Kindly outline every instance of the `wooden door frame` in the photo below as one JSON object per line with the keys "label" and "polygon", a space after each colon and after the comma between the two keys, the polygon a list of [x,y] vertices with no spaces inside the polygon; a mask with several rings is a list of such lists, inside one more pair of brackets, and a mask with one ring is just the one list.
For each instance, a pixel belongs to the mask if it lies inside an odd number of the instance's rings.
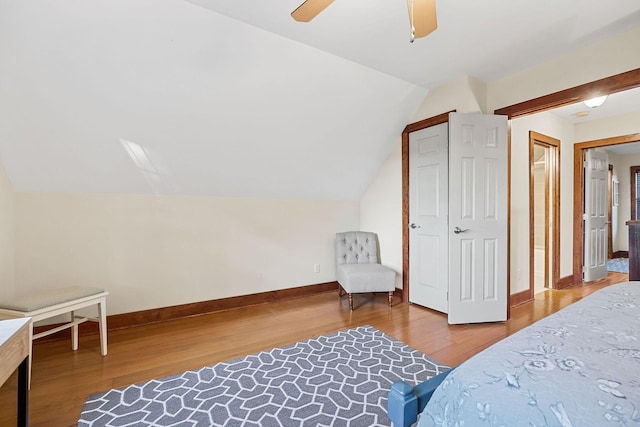
{"label": "wooden door frame", "polygon": [[[640,87],[640,68],[639,68],[564,90],[494,110],[494,114],[507,116],[509,120],[570,104],[583,101],[602,94],[610,94],[634,88]],[[448,122],[448,112],[443,114],[412,123],[406,126],[402,133],[402,214],[403,278],[402,300],[408,303],[409,289],[409,275],[408,271],[409,263],[408,202],[409,190],[408,186],[409,162],[408,151],[409,133],[442,123]],[[560,279],[558,287],[568,285],[574,282],[576,278],[576,258],[579,264],[582,262],[582,248],[581,243],[576,246],[576,236],[581,236],[582,228],[582,221],[575,221],[574,215],[574,230],[573,247],[574,251],[573,268],[573,277],[569,276],[568,280]],[[509,177],[507,203],[510,211],[510,155],[511,133],[509,125],[508,130],[508,172]],[[574,172],[574,211],[581,211],[582,198],[576,196],[575,189],[576,174]],[[510,216],[508,222],[508,246],[510,241]],[[509,264],[508,267],[508,279],[507,288],[510,293],[509,278]],[[581,266],[578,265],[579,275],[581,282]],[[580,256],[575,253],[579,246]],[[574,165],[576,156],[574,145]]]}
{"label": "wooden door frame", "polygon": [[[559,221],[560,213],[560,140],[533,131],[529,131],[529,149],[530,169],[529,186],[530,196],[529,211],[530,245],[529,286],[528,297],[533,300],[534,295],[534,246],[534,205],[534,178],[533,153],[535,144],[540,145],[554,152],[551,163],[547,162],[545,174],[545,188],[547,204],[545,210],[545,222],[547,222],[550,214],[553,219],[551,234],[551,249],[553,258],[551,278],[549,278],[548,254],[549,250],[549,228],[545,226],[545,282],[551,290],[556,288],[560,273],[559,265],[560,237]],[[550,185],[551,183],[551,198],[548,193]],[[552,183],[548,182],[551,177],[553,179]],[[551,199],[551,205],[547,202]]]}
{"label": "wooden door frame", "polygon": [[613,215],[612,217],[613,194],[613,165],[609,163],[608,168],[608,192],[607,203],[608,205],[607,209],[608,221],[607,232],[608,236],[607,255],[608,260],[613,258],[612,231],[612,223]]}
{"label": "wooden door frame", "polygon": [[413,132],[444,123],[448,123],[450,112],[455,112],[456,110],[451,111],[410,124],[405,127],[402,133],[402,230],[403,260],[402,269],[403,273],[402,280],[403,284],[402,293],[402,299],[405,303],[409,301],[409,231],[408,227],[409,221],[409,134]]}

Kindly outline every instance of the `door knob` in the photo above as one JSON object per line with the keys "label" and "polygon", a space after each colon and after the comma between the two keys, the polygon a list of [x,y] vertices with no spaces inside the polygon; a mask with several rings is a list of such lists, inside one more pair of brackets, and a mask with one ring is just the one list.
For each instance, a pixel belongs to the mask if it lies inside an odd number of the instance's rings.
{"label": "door knob", "polygon": [[409,228],[414,229],[421,228],[421,226],[414,224],[416,223],[411,223],[410,225],[409,223]]}
{"label": "door knob", "polygon": [[470,230],[468,229],[460,229],[459,227],[455,227],[453,231],[455,234],[459,234],[465,232]]}

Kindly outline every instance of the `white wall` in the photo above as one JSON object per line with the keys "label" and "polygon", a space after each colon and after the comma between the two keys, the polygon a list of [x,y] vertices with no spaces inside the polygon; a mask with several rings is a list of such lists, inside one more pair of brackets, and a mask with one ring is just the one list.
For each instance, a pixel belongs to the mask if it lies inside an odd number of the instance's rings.
{"label": "white wall", "polygon": [[[392,148],[395,136],[425,97],[426,89],[338,56],[201,7],[193,3],[215,3],[207,0],[115,0],[78,2],[74,0],[38,1],[0,2],[0,152],[15,191],[192,195],[224,197],[254,197],[295,199],[358,200]],[[287,26],[304,29],[283,13],[282,17]]]}
{"label": "white wall", "polygon": [[[105,194],[15,193],[16,282],[20,284],[20,291],[27,293],[62,284],[80,284],[103,287],[109,291],[108,315],[327,282],[335,280],[334,236],[337,231],[359,229],[359,202],[289,200]],[[313,266],[320,263],[320,273],[314,273]]]}
{"label": "white wall", "polygon": [[13,194],[11,185],[7,177],[2,163],[0,163],[0,298],[6,298],[14,296],[14,244],[13,213]]}

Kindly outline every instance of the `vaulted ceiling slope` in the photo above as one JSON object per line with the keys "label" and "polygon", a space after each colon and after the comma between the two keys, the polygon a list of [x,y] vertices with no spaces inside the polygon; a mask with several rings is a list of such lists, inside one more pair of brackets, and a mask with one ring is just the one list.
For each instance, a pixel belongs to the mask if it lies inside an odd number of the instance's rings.
{"label": "vaulted ceiling slope", "polygon": [[299,1],[211,0],[0,0],[0,157],[15,191],[48,191],[358,200],[430,89],[443,82],[466,74],[488,81],[639,24],[638,0],[603,2],[528,0],[522,2],[446,0],[438,2],[439,30],[409,45],[405,3],[376,0],[339,0],[308,25],[297,23],[288,16]]}

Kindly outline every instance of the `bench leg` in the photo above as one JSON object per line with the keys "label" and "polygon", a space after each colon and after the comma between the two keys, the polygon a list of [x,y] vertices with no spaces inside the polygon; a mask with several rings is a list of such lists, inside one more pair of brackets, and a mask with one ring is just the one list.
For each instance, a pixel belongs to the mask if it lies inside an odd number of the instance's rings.
{"label": "bench leg", "polygon": [[[79,344],[78,335],[78,324],[73,323],[75,324],[72,327],[72,350],[75,351],[78,349],[78,342]],[[75,311],[71,311],[71,322],[75,322]]]}
{"label": "bench leg", "polygon": [[30,390],[31,381],[32,363],[33,336],[33,322],[30,322],[29,331],[29,353],[27,367],[27,388]]}
{"label": "bench leg", "polygon": [[28,427],[28,390],[29,386],[28,381],[28,372],[27,372],[30,362],[25,359],[20,364],[18,368],[18,402],[17,425],[21,427]]}
{"label": "bench leg", "polygon": [[101,350],[101,354],[106,357],[107,354],[107,333],[106,310],[106,297],[102,297],[98,304],[99,327]]}

